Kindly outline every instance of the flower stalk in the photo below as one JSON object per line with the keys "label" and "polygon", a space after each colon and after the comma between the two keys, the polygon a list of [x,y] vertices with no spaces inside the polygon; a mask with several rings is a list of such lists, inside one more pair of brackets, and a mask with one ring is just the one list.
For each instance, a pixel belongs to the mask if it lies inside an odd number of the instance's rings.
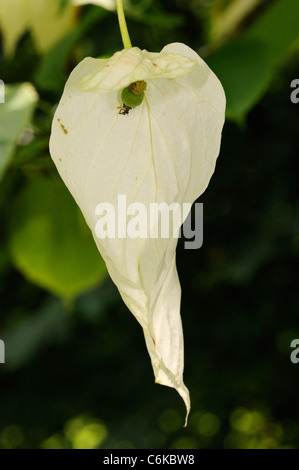
{"label": "flower stalk", "polygon": [[127,26],[125,17],[123,4],[123,0],[116,0],[116,6],[119,24],[121,34],[123,43],[125,49],[129,49],[132,48],[132,44],[130,38]]}

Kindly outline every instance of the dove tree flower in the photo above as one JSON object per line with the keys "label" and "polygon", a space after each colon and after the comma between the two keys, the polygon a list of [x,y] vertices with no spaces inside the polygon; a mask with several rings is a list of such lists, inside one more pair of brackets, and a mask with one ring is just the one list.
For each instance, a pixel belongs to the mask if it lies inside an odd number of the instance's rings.
{"label": "dove tree flower", "polygon": [[48,50],[68,32],[70,31],[75,22],[76,9],[70,5],[66,5],[62,10],[61,3],[57,0],[0,0],[0,30],[3,35],[4,50],[7,55],[11,55],[15,52],[16,45],[21,36],[27,31],[31,31],[38,51],[42,53]]}
{"label": "dove tree flower", "polygon": [[115,10],[116,7],[115,2],[114,0],[71,0],[74,5],[79,6],[87,4],[93,4],[99,6],[108,10]]}
{"label": "dove tree flower", "polygon": [[[158,54],[131,46],[125,23],[121,1],[117,1],[119,20],[125,48],[107,59],[85,58],[71,73],[54,117],[50,142],[50,153],[59,173],[79,206],[92,232],[99,251],[106,263],[108,271],[126,304],[142,327],[156,382],[176,389],[185,402],[188,417],[190,406],[189,392],[183,381],[184,355],[180,309],[181,291],[176,266],[177,227],[174,227],[168,238],[129,238],[124,235],[113,238],[98,238],[95,232],[98,216],[95,210],[99,203],[106,202],[113,205],[118,216],[118,195],[125,195],[127,204],[139,202],[148,208],[151,203],[180,204],[193,203],[205,190],[213,173],[219,150],[225,111],[225,95],[220,82],[204,61],[189,47],[180,43],[168,44]],[[186,216],[182,212],[180,225]],[[124,222],[129,223],[129,216]]]}

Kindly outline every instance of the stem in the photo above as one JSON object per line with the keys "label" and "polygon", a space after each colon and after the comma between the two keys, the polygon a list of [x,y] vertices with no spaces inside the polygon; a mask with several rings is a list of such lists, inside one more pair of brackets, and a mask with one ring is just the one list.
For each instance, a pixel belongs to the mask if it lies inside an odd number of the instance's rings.
{"label": "stem", "polygon": [[121,34],[124,47],[126,49],[132,48],[132,46],[130,38],[128,31],[125,17],[123,4],[123,0],[116,0],[116,6],[119,24]]}

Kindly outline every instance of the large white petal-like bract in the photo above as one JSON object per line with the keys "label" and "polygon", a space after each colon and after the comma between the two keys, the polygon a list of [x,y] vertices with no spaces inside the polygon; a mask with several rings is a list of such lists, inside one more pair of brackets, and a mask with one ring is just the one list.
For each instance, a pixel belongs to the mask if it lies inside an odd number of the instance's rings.
{"label": "large white petal-like bract", "polygon": [[[180,304],[181,292],[175,262],[177,234],[168,238],[96,238],[95,229],[98,217],[94,211],[99,203],[106,202],[113,204],[118,217],[118,195],[126,195],[127,206],[135,202],[143,203],[148,209],[151,203],[192,203],[200,196],[207,186],[214,169],[219,150],[225,111],[225,95],[220,82],[206,64],[192,49],[181,43],[168,44],[160,53],[149,53],[135,47],[118,52],[108,59],[85,58],[71,73],[53,120],[50,148],[51,155],[61,176],[83,213],[110,274],[127,306],[142,326],[157,383],[175,388],[185,401],[188,415],[190,407],[189,393],[183,381],[183,338],[180,314]],[[131,110],[128,115],[119,114],[121,89],[138,80],[144,80],[148,85],[141,105]]]}
{"label": "large white petal-like bract", "polygon": [[93,4],[99,6],[108,10],[115,10],[116,8],[115,0],[71,0],[72,4],[76,5],[74,6],[79,6],[89,4]]}

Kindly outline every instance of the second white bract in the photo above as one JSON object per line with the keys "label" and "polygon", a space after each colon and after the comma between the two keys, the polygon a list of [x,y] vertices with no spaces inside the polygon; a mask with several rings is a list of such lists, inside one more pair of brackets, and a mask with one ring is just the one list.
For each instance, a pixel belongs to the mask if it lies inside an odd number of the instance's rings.
{"label": "second white bract", "polygon": [[[180,314],[181,292],[175,262],[177,239],[170,234],[170,238],[97,238],[95,231],[98,218],[95,212],[97,205],[103,202],[113,204],[117,216],[119,195],[126,196],[127,206],[135,202],[143,203],[149,210],[150,203],[193,203],[205,190],[213,173],[219,150],[225,111],[225,95],[220,82],[206,64],[193,50],[181,43],[175,43],[166,46],[160,53],[150,53],[137,48],[125,49],[104,60],[89,58],[84,59],[70,75],[53,121],[50,148],[51,155],[60,174],[82,211],[91,230],[99,250],[106,263],[110,276],[117,286],[124,301],[142,327],[157,383],[175,388],[184,400],[188,413],[190,409],[189,393],[183,381],[183,338]],[[144,99],[141,105],[129,111],[127,115],[119,113],[121,105],[120,96],[123,88],[138,80],[144,80],[147,85]]]}

